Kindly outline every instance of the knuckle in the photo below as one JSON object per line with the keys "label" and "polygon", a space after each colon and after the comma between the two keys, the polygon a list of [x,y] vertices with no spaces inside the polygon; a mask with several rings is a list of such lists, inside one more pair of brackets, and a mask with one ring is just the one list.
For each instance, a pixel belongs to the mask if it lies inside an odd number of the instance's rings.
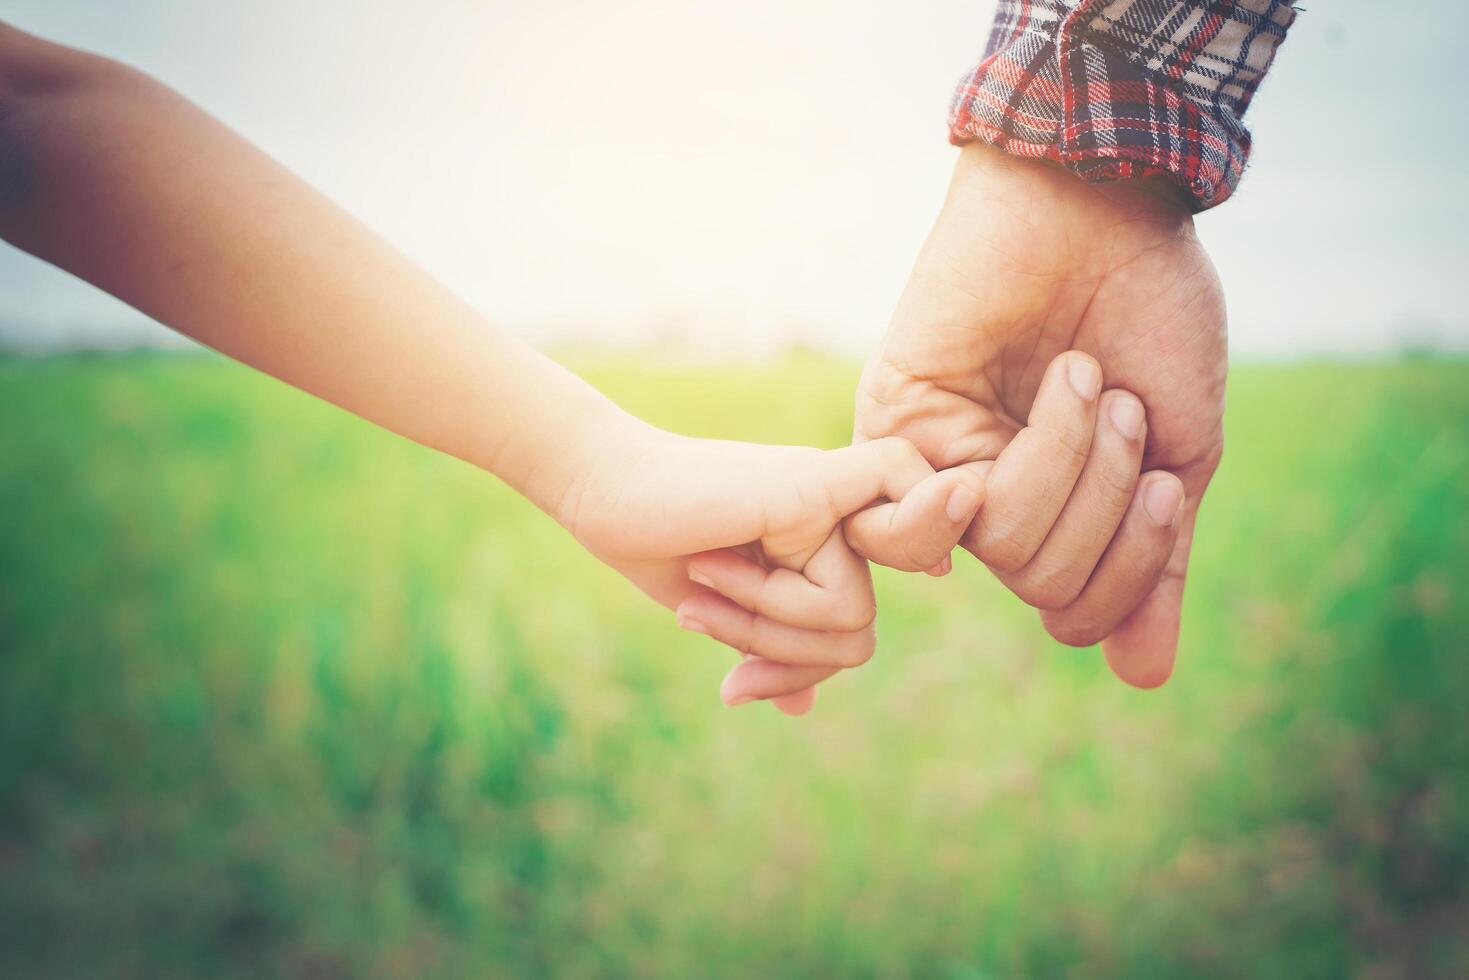
{"label": "knuckle", "polygon": [[853,515],[843,527],[848,545],[863,558],[881,565],[901,570],[913,570],[903,567],[906,560],[906,548],[901,539],[897,538],[891,525],[876,508]]}
{"label": "knuckle", "polygon": [[748,629],[745,631],[748,637],[744,652],[780,662],[792,662],[791,651],[792,645],[787,632],[782,625],[769,618],[751,615]]}
{"label": "knuckle", "polygon": [[747,633],[719,633],[714,636],[715,639],[743,655],[755,655],[756,651],[750,637]]}
{"label": "knuckle", "polygon": [[986,518],[980,530],[976,544],[977,556],[993,569],[1008,573],[1018,572],[1028,563],[1033,554],[1033,548],[1024,527],[1017,522],[1001,518]]}
{"label": "knuckle", "polygon": [[775,586],[771,576],[765,575],[758,584],[748,595],[748,611],[758,617],[764,616],[769,617],[771,609],[778,605],[778,598],[774,593]]}
{"label": "knuckle", "polygon": [[875,602],[870,600],[863,602],[842,602],[832,609],[831,621],[835,630],[846,633],[855,633],[866,629],[874,623],[877,613]]}
{"label": "knuckle", "polygon": [[905,539],[900,547],[904,563],[900,570],[907,571],[921,571],[931,568],[942,560],[948,551],[932,542]]}
{"label": "knuckle", "polygon": [[1042,614],[1043,623],[1048,633],[1060,643],[1074,647],[1087,647],[1095,645],[1105,638],[1110,631],[1101,623],[1091,617],[1084,617]]}
{"label": "knuckle", "polygon": [[1123,513],[1135,493],[1139,475],[1139,467],[1135,461],[1127,457],[1108,455],[1102,458],[1093,460],[1090,465],[1094,467],[1092,477],[1098,486],[1103,506],[1119,514]]}
{"label": "knuckle", "polygon": [[986,541],[982,539],[976,549],[977,557],[993,570],[1002,573],[1010,573],[1020,570],[1026,563],[1026,557],[1024,553]]}
{"label": "knuckle", "polygon": [[1077,599],[1085,583],[1085,579],[1073,572],[1062,569],[1050,571],[1044,570],[1020,577],[1010,584],[1011,589],[1021,600],[1038,609],[1049,611],[1064,609]]}
{"label": "knuckle", "polygon": [[906,555],[901,547],[885,540],[868,540],[863,547],[854,547],[866,560],[881,566],[901,571],[916,571],[910,564]]}
{"label": "knuckle", "polygon": [[1038,430],[1054,445],[1057,456],[1073,466],[1083,463],[1089,454],[1092,442],[1093,430],[1089,424],[1079,423]]}
{"label": "knuckle", "polygon": [[838,651],[838,663],[843,667],[849,669],[862,666],[870,660],[875,651],[875,633],[871,630],[864,630],[861,635],[841,644]]}
{"label": "knuckle", "polygon": [[875,519],[870,508],[858,511],[844,518],[841,525],[843,535],[850,547],[860,555],[874,561],[874,554],[882,551],[880,537],[876,532]]}
{"label": "knuckle", "polygon": [[1159,529],[1158,539],[1145,549],[1123,549],[1117,560],[1118,570],[1112,573],[1121,581],[1150,584],[1156,581],[1166,566],[1171,550],[1171,541],[1167,534],[1167,529]]}
{"label": "knuckle", "polygon": [[1208,476],[1212,476],[1221,464],[1224,457],[1225,449],[1222,433],[1218,442],[1213,448],[1206,453],[1200,467],[1201,471]]}
{"label": "knuckle", "polygon": [[887,467],[894,469],[905,469],[923,460],[915,446],[906,439],[898,436],[886,436],[876,440],[879,456]]}
{"label": "knuckle", "polygon": [[724,635],[718,638],[744,655],[756,655],[758,646],[756,632],[746,624],[742,622],[737,628],[725,631]]}

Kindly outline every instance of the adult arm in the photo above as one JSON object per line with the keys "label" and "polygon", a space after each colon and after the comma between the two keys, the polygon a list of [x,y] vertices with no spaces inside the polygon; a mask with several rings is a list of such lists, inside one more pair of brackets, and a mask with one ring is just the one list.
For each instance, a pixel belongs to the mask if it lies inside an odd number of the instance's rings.
{"label": "adult arm", "polygon": [[[1225,201],[1239,180],[1250,145],[1241,118],[1295,12],[1279,0],[1191,3],[1156,0],[1001,0],[984,60],[961,82],[952,105],[950,138],[963,147],[946,199],[881,346],[868,364],[858,391],[856,439],[903,433],[937,466],[992,459],[987,501],[964,543],[1024,600],[1040,608],[1047,630],[1076,646],[1101,642],[1112,669],[1128,683],[1151,688],[1168,679],[1176,657],[1183,586],[1200,501],[1223,452],[1222,410],[1227,361],[1224,303],[1218,276],[1194,233],[1192,213]],[[1053,358],[1072,348],[1095,356],[1108,387],[1089,442],[1066,433],[1032,409]],[[1121,483],[1128,414],[1115,420],[1109,407],[1128,403],[1120,388],[1140,398],[1147,417],[1142,477]]]}

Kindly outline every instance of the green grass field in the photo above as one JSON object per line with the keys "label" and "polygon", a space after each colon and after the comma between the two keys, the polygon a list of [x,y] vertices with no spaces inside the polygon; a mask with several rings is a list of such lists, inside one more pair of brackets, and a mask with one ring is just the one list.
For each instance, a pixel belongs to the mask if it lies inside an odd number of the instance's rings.
{"label": "green grass field", "polygon": [[[1176,679],[1156,693],[1125,690],[1092,652],[1061,648],[971,560],[944,581],[879,572],[880,655],[830,686],[811,717],[792,721],[761,705],[727,711],[715,693],[731,657],[675,624],[494,480],[211,356],[0,361],[0,974],[9,977],[993,977],[1075,975],[1292,977],[1466,975],[1469,963],[1469,364],[1420,360],[1377,366],[1239,367],[1231,379],[1228,456],[1204,509]],[[650,367],[631,357],[599,361],[584,373],[630,409],[685,433],[831,445],[845,441],[856,367],[803,357],[765,368]]]}

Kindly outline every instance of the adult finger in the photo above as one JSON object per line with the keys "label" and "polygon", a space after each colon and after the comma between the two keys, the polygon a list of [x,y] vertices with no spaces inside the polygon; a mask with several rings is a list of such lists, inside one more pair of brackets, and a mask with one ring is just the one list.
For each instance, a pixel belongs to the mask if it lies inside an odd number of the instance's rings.
{"label": "adult finger", "polygon": [[1077,599],[1126,515],[1137,485],[1145,442],[1145,410],[1140,400],[1130,392],[1114,388],[1102,394],[1091,448],[1081,474],[1059,517],[1035,556],[1020,571],[997,574],[1001,581],[1025,602],[1042,609],[1060,609]]}
{"label": "adult finger", "polygon": [[987,565],[999,572],[1016,572],[1035,556],[1062,511],[1085,464],[1093,436],[1102,372],[1095,359],[1081,352],[1071,350],[1056,357],[1047,368],[1024,427],[1001,453],[989,475],[987,501],[964,544]]}
{"label": "adult finger", "polygon": [[842,530],[853,551],[871,561],[904,571],[924,571],[936,568],[946,559],[970,525],[984,501],[986,490],[985,475],[994,464],[990,461],[951,468],[925,479],[899,500],[876,504],[847,517]]}
{"label": "adult finger", "polygon": [[749,611],[730,600],[713,592],[703,592],[683,600],[676,609],[679,625],[690,631],[704,633],[740,652],[787,664],[844,668],[860,666],[870,658],[875,648],[875,628],[871,625],[856,631],[804,630]]}
{"label": "adult finger", "polygon": [[1154,589],[1173,552],[1180,531],[1185,496],[1182,481],[1170,472],[1154,471],[1143,476],[1123,522],[1079,597],[1065,608],[1041,612],[1045,627],[1057,640],[1072,646],[1090,646],[1106,638]]}
{"label": "adult finger", "polygon": [[1102,643],[1103,651],[1110,667],[1117,677],[1130,685],[1141,688],[1155,688],[1167,681],[1175,666],[1180,629],[1180,621],[1186,574],[1197,515],[1198,498],[1191,498],[1186,505],[1179,536],[1166,566],[1156,586],[1131,613],[1126,616]]}

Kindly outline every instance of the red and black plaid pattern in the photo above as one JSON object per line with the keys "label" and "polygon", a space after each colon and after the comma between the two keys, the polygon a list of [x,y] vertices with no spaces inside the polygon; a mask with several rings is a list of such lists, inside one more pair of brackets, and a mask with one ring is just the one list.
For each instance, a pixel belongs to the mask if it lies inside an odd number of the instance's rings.
{"label": "red and black plaid pattern", "polygon": [[1199,211],[1222,203],[1236,187],[1250,150],[1250,136],[1241,119],[1296,13],[1286,0],[1001,0],[983,61],[961,81],[950,110],[950,139],[957,145],[980,139],[1013,154],[1056,160],[1090,182],[1164,174],[1188,190]]}

